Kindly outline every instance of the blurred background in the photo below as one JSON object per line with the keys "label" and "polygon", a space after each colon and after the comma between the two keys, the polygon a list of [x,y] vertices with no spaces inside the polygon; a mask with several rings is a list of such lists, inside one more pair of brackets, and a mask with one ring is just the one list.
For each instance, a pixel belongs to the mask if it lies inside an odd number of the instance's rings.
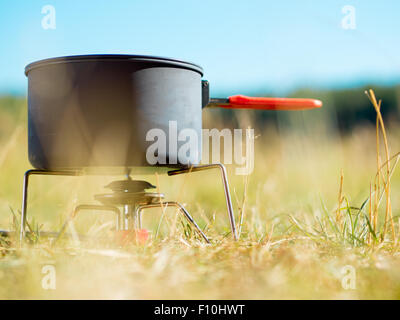
{"label": "blurred background", "polygon": [[[60,255],[57,266],[57,291],[44,291],[40,285],[42,273],[26,266],[19,251],[5,250],[2,241],[0,254],[11,261],[0,260],[0,298],[56,297],[61,298],[199,298],[213,299],[262,298],[400,298],[398,264],[390,265],[378,255],[368,265],[364,248],[357,257],[347,247],[360,245],[353,236],[354,230],[350,208],[359,208],[368,197],[376,171],[375,111],[363,90],[373,88],[382,102],[382,112],[388,132],[390,155],[400,151],[400,1],[330,0],[213,0],[113,0],[62,1],[58,0],[0,0],[0,229],[17,230],[21,205],[23,173],[31,167],[27,155],[27,80],[24,74],[25,66],[34,61],[57,56],[108,53],[164,56],[194,62],[204,68],[204,78],[210,81],[212,97],[221,98],[233,95],[300,97],[321,99],[325,105],[321,109],[295,112],[211,110],[203,110],[203,128],[255,128],[255,171],[249,176],[235,175],[235,165],[227,166],[235,214],[243,218],[239,245],[230,247],[223,243],[203,249],[194,242],[166,242],[161,246],[131,248],[135,258],[122,260],[111,258],[111,264],[101,257],[82,259],[82,254]],[[101,176],[78,177],[35,177],[30,181],[29,222],[34,230],[58,231],[76,204],[96,203],[92,195],[107,192],[104,186],[121,177]],[[218,172],[211,171],[174,177],[149,175],[132,177],[155,184],[167,199],[182,203],[216,243],[230,232],[222,186]],[[162,217],[159,210],[144,217],[144,225],[156,241],[172,234],[174,240],[184,240],[182,224],[175,225],[174,215],[165,215],[159,237],[155,231]],[[108,215],[82,215],[75,220],[77,232],[91,235],[104,234],[105,224],[110,231],[114,220]],[[344,224],[350,241],[345,242],[329,228],[328,220],[337,214],[341,170],[344,176],[342,195],[346,197],[342,214],[348,215],[351,223]],[[400,220],[400,172],[394,171],[391,181],[393,217],[398,228]],[[346,265],[357,267],[357,291],[342,291],[340,268]],[[293,218],[317,235],[315,242],[305,238],[302,229],[294,225]],[[378,230],[382,229],[385,213],[383,200],[379,210]],[[48,260],[52,250],[37,251]],[[394,259],[399,252],[391,249]]]}
{"label": "blurred background", "polygon": [[[204,78],[210,81],[212,97],[224,97],[235,95],[305,97],[321,99],[325,106],[319,110],[295,112],[207,110],[203,112],[205,128],[239,128],[254,127],[256,136],[256,173],[253,179],[254,203],[258,193],[265,194],[269,209],[290,210],[282,206],[281,195],[285,195],[285,206],[291,198],[296,206],[299,199],[309,199],[309,193],[327,195],[335,199],[339,171],[342,166],[346,173],[353,173],[356,162],[361,173],[348,180],[347,187],[360,199],[367,194],[368,184],[360,188],[360,181],[366,182],[364,164],[373,168],[373,129],[376,114],[364,93],[365,88],[373,88],[379,98],[383,100],[382,111],[386,122],[394,137],[391,142],[396,146],[398,123],[400,119],[400,20],[398,16],[400,2],[394,0],[374,1],[305,0],[297,1],[282,0],[278,1],[252,0],[241,2],[221,1],[154,1],[123,0],[115,1],[95,0],[76,1],[40,0],[28,1],[0,1],[0,184],[0,207],[8,216],[9,208],[19,209],[22,173],[30,167],[27,158],[26,119],[26,100],[27,82],[23,68],[33,61],[57,56],[100,53],[139,54],[171,57],[196,63],[204,67]],[[210,187],[205,185],[204,193],[196,192],[196,199],[213,209],[219,203],[223,211],[223,198],[215,200],[206,197]],[[242,177],[232,177],[239,195],[243,188]],[[52,188],[52,184],[44,184],[42,188]]]}
{"label": "blurred background", "polygon": [[[324,113],[329,113],[327,126],[331,121],[342,132],[350,129],[360,122],[370,122],[374,117],[374,111],[366,106],[368,102],[363,93],[363,87],[374,87],[385,102],[383,109],[386,116],[398,119],[398,102],[399,93],[396,86],[400,81],[400,41],[398,12],[400,8],[398,1],[386,0],[377,2],[328,0],[323,2],[310,0],[292,1],[251,1],[240,3],[228,1],[126,1],[89,0],[79,3],[53,0],[49,1],[2,1],[0,5],[0,91],[1,97],[12,96],[25,97],[27,84],[23,68],[30,62],[51,57],[79,54],[114,53],[157,55],[187,60],[201,65],[205,71],[205,78],[211,82],[211,94],[215,97],[224,97],[235,94],[283,96],[306,96],[323,99],[325,103]],[[258,124],[270,120],[276,123],[277,112],[261,112],[256,115]],[[223,112],[228,120],[232,117],[231,113]]]}

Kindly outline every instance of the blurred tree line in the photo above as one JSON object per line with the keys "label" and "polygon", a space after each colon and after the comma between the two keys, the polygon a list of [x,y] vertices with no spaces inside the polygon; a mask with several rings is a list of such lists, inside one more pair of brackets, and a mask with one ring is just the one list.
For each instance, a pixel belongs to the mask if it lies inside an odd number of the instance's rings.
{"label": "blurred tree line", "polygon": [[[362,87],[348,89],[328,90],[298,90],[288,96],[292,97],[321,99],[324,103],[323,108],[299,112],[287,111],[243,111],[224,109],[213,109],[202,112],[206,119],[205,127],[207,127],[207,117],[222,120],[224,126],[240,128],[247,125],[241,122],[241,118],[249,118],[252,126],[259,130],[268,127],[274,127],[280,129],[295,129],[301,127],[308,129],[312,127],[333,129],[341,134],[346,134],[356,127],[364,125],[375,125],[376,114],[374,109],[364,92],[371,87],[375,92],[377,99],[383,100],[381,109],[383,117],[388,126],[400,123],[400,86],[384,87],[371,85]],[[0,96],[0,137],[11,131],[15,125],[26,121],[27,110],[26,112],[27,101],[25,97]],[[267,93],[260,92],[251,94],[255,96],[272,96]]]}
{"label": "blurred tree line", "polygon": [[293,93],[292,96],[303,97],[310,97],[319,99],[323,101],[325,112],[329,113],[336,118],[337,126],[341,133],[346,133],[356,126],[367,124],[375,125],[376,119],[376,112],[365,93],[366,90],[373,89],[378,100],[382,99],[381,112],[386,123],[400,122],[400,86],[386,87],[380,87],[372,85],[363,87],[351,89],[324,91],[317,91],[301,90]]}
{"label": "blurred tree line", "polygon": [[[400,123],[400,85],[389,87],[383,87],[372,85],[367,86],[355,88],[330,90],[313,90],[305,89],[292,92],[288,97],[320,99],[323,103],[323,108],[298,112],[290,111],[245,111],[252,113],[252,123],[256,128],[260,130],[267,127],[273,127],[286,130],[297,129],[300,127],[315,128],[319,128],[323,127],[332,129],[341,134],[346,134],[352,131],[355,127],[369,125],[374,126],[376,119],[376,112],[365,93],[365,90],[373,89],[378,100],[382,100],[381,112],[387,126]],[[225,109],[223,110],[218,110],[218,115],[224,119],[224,123],[228,122],[246,115],[242,112]],[[263,92],[252,93],[253,96],[271,96],[270,94]],[[237,126],[240,121],[236,119],[233,126]]]}

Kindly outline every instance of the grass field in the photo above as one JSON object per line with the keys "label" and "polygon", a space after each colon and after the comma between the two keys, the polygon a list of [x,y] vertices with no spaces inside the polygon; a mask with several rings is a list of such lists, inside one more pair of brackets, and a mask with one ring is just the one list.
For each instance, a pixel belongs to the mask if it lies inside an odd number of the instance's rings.
{"label": "grass field", "polygon": [[[265,128],[256,130],[255,151],[255,171],[249,176],[235,176],[233,166],[227,166],[236,215],[242,217],[240,240],[236,243],[231,240],[221,181],[217,171],[172,177],[148,175],[139,178],[155,184],[168,200],[176,200],[184,204],[212,240],[212,245],[207,245],[188,229],[174,210],[170,209],[163,216],[162,227],[157,231],[162,212],[154,210],[145,215],[144,224],[152,233],[147,244],[120,247],[112,240],[91,240],[65,239],[54,245],[47,239],[39,236],[32,244],[19,248],[15,238],[2,238],[0,244],[0,299],[61,298],[154,299],[400,299],[399,208],[400,174],[395,169],[397,158],[391,160],[390,191],[382,181],[387,179],[385,166],[379,177],[380,187],[375,190],[377,168],[375,127],[361,126],[343,137],[327,126],[310,126],[314,118],[302,112],[295,115],[291,122],[298,130]],[[23,172],[31,167],[27,160],[25,99],[1,98],[0,106],[0,228],[14,230],[18,224]],[[30,195],[29,222],[34,230],[57,230],[76,203],[94,203],[93,194],[104,192],[103,186],[118,177],[86,176],[82,177],[33,177]],[[108,214],[85,214],[75,220],[76,231],[92,236],[111,234],[112,220]],[[392,126],[388,129],[389,153],[394,156],[400,149],[400,131]],[[42,287],[48,265],[54,266],[56,274],[56,288],[47,290]],[[386,161],[384,142],[380,133],[380,166]],[[204,126],[214,126],[213,111],[206,111]],[[389,218],[384,235],[386,213],[390,208],[393,218],[393,230]],[[387,190],[391,193],[389,207],[386,198]],[[247,120],[250,124],[256,113],[251,113]],[[245,116],[237,112],[238,120]]]}

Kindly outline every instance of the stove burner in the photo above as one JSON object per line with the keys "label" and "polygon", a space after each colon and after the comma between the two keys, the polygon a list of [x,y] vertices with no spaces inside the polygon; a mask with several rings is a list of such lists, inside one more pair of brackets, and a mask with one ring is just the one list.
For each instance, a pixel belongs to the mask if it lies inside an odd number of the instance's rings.
{"label": "stove burner", "polygon": [[104,187],[110,189],[114,192],[126,192],[135,193],[144,191],[147,189],[152,189],[156,188],[155,186],[145,181],[141,180],[133,180],[129,177],[128,180],[122,180],[114,181],[108,184],[108,185]]}
{"label": "stove burner", "polygon": [[140,192],[114,192],[116,193],[104,194],[99,194],[94,196],[95,199],[105,205],[113,205],[117,206],[126,205],[142,205],[160,202],[164,197],[164,195],[160,193]]}
{"label": "stove burner", "polygon": [[128,180],[122,180],[114,181],[104,187],[112,190],[112,193],[95,195],[94,199],[105,205],[121,206],[128,205],[147,205],[153,203],[161,202],[164,197],[162,193],[148,192],[144,191],[147,189],[152,189],[156,187],[149,183],[145,181],[139,180],[133,180],[129,178]]}
{"label": "stove burner", "polygon": [[[128,180],[121,180],[112,182],[104,187],[111,189],[113,193],[95,195],[94,198],[103,205],[89,205],[85,204],[77,206],[71,215],[64,224],[57,239],[62,235],[67,226],[76,216],[80,212],[85,210],[108,211],[116,214],[116,218],[115,231],[120,232],[125,232],[134,231],[134,234],[139,234],[143,231],[141,218],[142,210],[147,209],[161,207],[176,207],[192,225],[206,242],[209,243],[208,239],[188,212],[181,204],[172,201],[162,202],[164,195],[160,193],[150,192],[146,192],[145,189],[156,188],[153,185],[145,181],[137,180],[133,180],[128,177]],[[118,207],[122,207],[122,213],[120,210]]]}

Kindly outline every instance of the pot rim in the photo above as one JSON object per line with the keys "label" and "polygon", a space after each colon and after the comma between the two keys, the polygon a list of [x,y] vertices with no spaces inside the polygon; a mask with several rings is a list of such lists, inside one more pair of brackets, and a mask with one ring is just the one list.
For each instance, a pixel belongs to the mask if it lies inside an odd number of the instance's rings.
{"label": "pot rim", "polygon": [[119,61],[123,60],[145,62],[156,62],[170,66],[183,68],[195,71],[199,73],[203,76],[203,69],[199,65],[181,60],[170,58],[154,56],[142,55],[116,54],[90,54],[88,55],[74,55],[57,57],[44,59],[33,62],[29,64],[25,67],[25,75],[27,76],[30,71],[37,68],[53,64],[67,63],[72,62],[99,61]]}

